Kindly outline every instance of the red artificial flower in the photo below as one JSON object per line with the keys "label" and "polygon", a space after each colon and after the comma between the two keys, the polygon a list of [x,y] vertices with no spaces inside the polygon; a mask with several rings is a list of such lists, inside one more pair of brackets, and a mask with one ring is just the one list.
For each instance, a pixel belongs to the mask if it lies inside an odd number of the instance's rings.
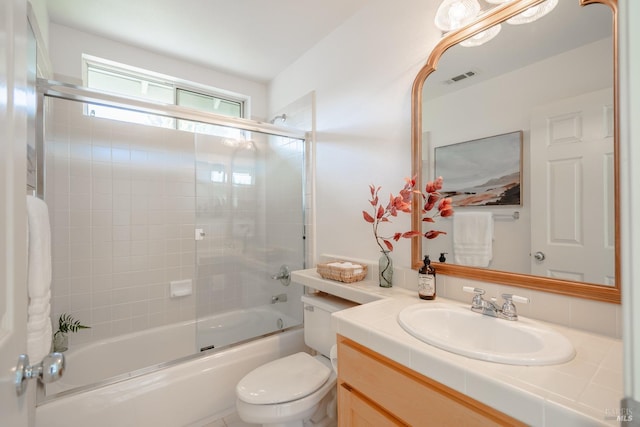
{"label": "red artificial flower", "polygon": [[[373,208],[373,215],[366,211],[362,211],[364,220],[372,225],[375,239],[381,250],[393,251],[393,245],[390,240],[398,241],[402,238],[413,238],[419,236],[423,236],[428,239],[432,239],[446,232],[431,230],[424,233],[420,231],[412,230],[405,232],[396,232],[390,237],[380,236],[378,226],[384,222],[391,222],[389,217],[396,217],[399,212],[411,213],[411,201],[415,194],[419,194],[425,202],[421,212],[423,216],[422,222],[435,223],[436,216],[448,217],[454,214],[451,204],[451,198],[443,198],[439,192],[443,186],[443,178],[439,176],[436,180],[426,183],[426,195],[414,189],[416,182],[415,178],[405,178],[405,184],[396,197],[390,193],[388,204],[384,207],[380,204],[378,195],[381,187],[369,186],[371,197],[369,202]],[[425,215],[437,206],[437,212],[429,216]]]}
{"label": "red artificial flower", "polygon": [[434,193],[441,189],[442,189],[443,184],[443,180],[442,176],[439,176],[436,180],[428,182],[425,189],[426,193]]}
{"label": "red artificial flower", "polygon": [[433,230],[430,230],[424,234],[424,238],[425,237],[428,239],[433,239],[437,237],[441,234],[448,234],[445,232]]}

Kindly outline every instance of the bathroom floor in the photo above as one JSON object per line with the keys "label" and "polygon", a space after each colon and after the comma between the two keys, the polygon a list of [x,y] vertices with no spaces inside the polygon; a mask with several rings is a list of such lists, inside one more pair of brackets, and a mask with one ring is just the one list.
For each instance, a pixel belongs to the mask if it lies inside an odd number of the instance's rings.
{"label": "bathroom floor", "polygon": [[204,425],[201,427],[250,427],[257,426],[256,424],[252,424],[246,423],[240,419],[236,413],[231,414],[226,416],[220,419]]}

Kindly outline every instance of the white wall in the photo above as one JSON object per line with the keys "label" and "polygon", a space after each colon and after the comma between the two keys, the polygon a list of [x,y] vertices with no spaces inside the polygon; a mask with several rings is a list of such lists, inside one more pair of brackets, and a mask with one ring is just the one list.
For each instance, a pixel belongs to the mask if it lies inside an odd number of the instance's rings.
{"label": "white wall", "polygon": [[[361,211],[368,209],[369,184],[382,185],[382,194],[397,192],[403,183],[403,178],[410,174],[410,131],[411,125],[410,94],[414,77],[441,36],[432,24],[438,2],[407,0],[400,6],[384,0],[372,0],[370,4],[339,27],[273,80],[269,88],[269,110],[275,111],[312,90],[316,92],[317,112],[316,157],[315,161],[316,245],[317,254],[333,254],[350,258],[376,260],[379,255],[370,227],[362,218]],[[618,305],[519,289],[518,293],[537,299],[544,312],[565,313],[567,309],[593,317],[593,322],[571,321],[573,326],[620,337],[621,310]],[[393,253],[394,265],[407,267],[410,263],[410,241],[400,241]],[[385,226],[390,233],[409,229],[409,219],[407,215]],[[487,289],[492,289],[492,295],[509,287],[486,284]],[[607,329],[592,327],[594,323],[607,323]],[[546,316],[555,322],[559,315]]]}
{"label": "white wall", "polygon": [[78,84],[82,82],[82,54],[87,54],[166,75],[179,79],[251,96],[251,118],[258,120],[263,120],[267,117],[266,102],[267,89],[265,84],[242,78],[186,62],[182,60],[157,54],[153,52],[128,45],[56,24],[51,23],[49,27],[49,51],[56,79],[62,80],[69,83]]}
{"label": "white wall", "polygon": [[47,114],[53,126],[47,127],[45,134],[46,158],[46,185],[45,198],[50,210],[52,233],[53,271],[51,315],[56,329],[59,314],[69,313],[91,327],[69,336],[71,345],[100,340],[127,333],[192,319],[195,315],[196,295],[170,299],[169,281],[195,278],[196,247],[193,235],[195,216],[194,133],[86,116],[81,103],[52,98]]}
{"label": "white wall", "polygon": [[[382,196],[397,192],[410,172],[410,93],[413,79],[441,35],[432,25],[437,2],[412,1],[402,2],[402,8],[384,1],[373,1],[288,68],[270,83],[269,108],[273,111],[303,94],[315,89],[317,100],[316,192],[317,254],[332,253],[375,259],[378,253],[369,225],[362,220],[361,211],[370,207],[367,202],[369,184],[382,185]],[[606,64],[601,69],[591,64],[578,86],[595,87],[607,73]],[[396,243],[393,255],[395,264],[409,264],[410,243],[406,240]],[[408,215],[384,226],[389,233],[407,230],[409,226]],[[522,117],[517,117],[517,127],[508,126],[509,130],[524,128]],[[496,129],[485,129],[478,131],[488,135]],[[468,136],[461,133],[454,138],[464,140]],[[535,100],[544,103],[543,94]],[[568,72],[576,72],[575,66]],[[431,253],[433,259],[438,253]]]}
{"label": "white wall", "polygon": [[621,234],[627,238],[621,241],[622,251],[622,274],[624,346],[625,396],[634,402],[626,402],[633,407],[635,416],[640,412],[640,319],[636,312],[640,305],[640,293],[637,288],[640,283],[640,271],[638,267],[638,252],[640,252],[640,228],[637,221],[640,210],[640,171],[637,166],[640,161],[640,122],[636,119],[640,113],[640,50],[637,45],[640,40],[640,4],[635,0],[621,0],[620,5],[620,33],[621,37],[620,54],[621,96],[620,102],[621,108]]}
{"label": "white wall", "polygon": [[37,42],[44,43],[43,48],[47,49],[49,44],[49,16],[46,4],[46,0],[29,0],[28,2],[31,6],[32,11],[33,15],[37,21],[38,30],[41,34],[42,38]]}
{"label": "white wall", "polygon": [[[439,39],[439,33],[432,24],[438,2],[408,0],[398,3],[381,0],[374,0],[304,55],[271,82],[269,96],[269,110],[275,111],[312,90],[316,92],[317,109],[316,124],[316,199],[317,253],[336,253],[359,258],[377,259],[379,253],[369,225],[362,218],[361,210],[369,209],[369,183],[382,186],[381,196],[387,197],[390,192],[397,193],[411,172],[410,137],[410,95],[413,79],[426,60],[428,54]],[[396,244],[393,256],[395,265],[410,265],[410,241],[404,240]],[[389,234],[410,229],[408,214],[384,226]]]}

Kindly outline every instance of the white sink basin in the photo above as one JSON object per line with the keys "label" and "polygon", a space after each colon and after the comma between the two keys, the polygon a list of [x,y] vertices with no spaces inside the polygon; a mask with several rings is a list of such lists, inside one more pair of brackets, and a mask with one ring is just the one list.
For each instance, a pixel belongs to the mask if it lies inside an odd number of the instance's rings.
{"label": "white sink basin", "polygon": [[563,363],[573,359],[575,352],[572,344],[561,334],[543,325],[528,319],[521,318],[516,321],[509,321],[472,312],[470,309],[448,304],[434,303],[421,303],[406,307],[398,314],[398,321],[401,327],[419,340],[448,351],[476,359],[514,365],[547,365]]}

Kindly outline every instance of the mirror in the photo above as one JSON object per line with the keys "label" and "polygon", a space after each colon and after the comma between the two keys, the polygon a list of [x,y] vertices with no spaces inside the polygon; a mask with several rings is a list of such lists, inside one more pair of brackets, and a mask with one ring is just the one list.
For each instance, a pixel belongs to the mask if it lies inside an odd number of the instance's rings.
{"label": "mirror", "polygon": [[[489,10],[475,21],[446,35],[435,48],[415,79],[412,91],[412,169],[422,186],[434,177],[434,152],[437,147],[522,131],[521,205],[459,206],[456,211],[491,211],[494,217],[493,257],[487,267],[456,266],[451,235],[453,226],[450,218],[439,218],[433,228],[448,231],[447,238],[412,240],[412,267],[419,268],[424,252],[436,260],[441,252],[447,252],[445,263],[434,263],[439,273],[609,302],[620,302],[619,274],[618,179],[618,157],[617,4],[616,0],[581,0],[577,2],[560,2],[552,12],[538,21],[523,25],[508,25],[503,22],[543,0],[516,0]],[[571,160],[582,156],[572,154],[558,162],[546,161],[540,155],[549,140],[561,142],[564,147],[573,146],[571,138],[588,138],[579,124],[591,124],[593,119],[572,114],[589,110],[582,103],[586,100],[598,106],[593,110],[603,125],[596,129],[606,147],[598,159],[599,171],[591,170],[592,164],[571,164]],[[571,265],[555,265],[550,261],[571,259],[570,255],[539,245],[559,242],[558,247],[581,246],[596,235],[602,238],[592,246],[597,249],[577,257],[577,265],[596,265],[596,274],[579,272]],[[502,32],[485,44],[475,47],[460,47],[461,42],[502,22]],[[567,183],[569,178],[586,186],[587,191],[559,192],[557,183]],[[421,221],[419,200],[414,200],[412,228],[427,230]],[[587,178],[605,176],[599,184],[602,194],[593,193]],[[556,176],[557,182],[535,187],[541,177]],[[535,260],[536,251],[547,257],[546,261]],[[553,35],[553,25],[560,25],[560,35]],[[600,232],[591,232],[596,221]]]}

